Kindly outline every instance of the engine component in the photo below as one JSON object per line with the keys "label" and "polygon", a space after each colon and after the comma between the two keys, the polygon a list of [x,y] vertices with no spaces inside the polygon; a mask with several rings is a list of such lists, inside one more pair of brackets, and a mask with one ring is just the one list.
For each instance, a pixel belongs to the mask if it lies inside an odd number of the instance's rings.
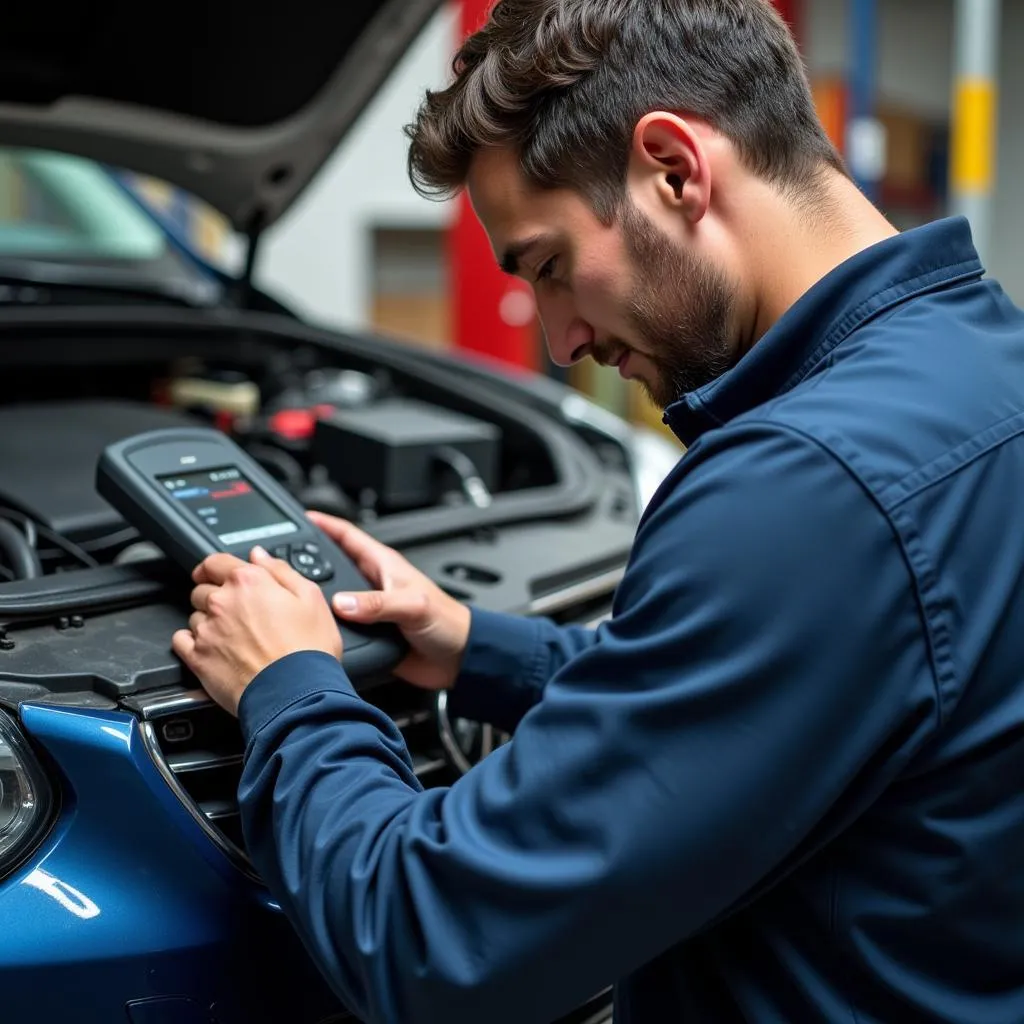
{"label": "engine component", "polygon": [[311,460],[325,467],[333,480],[351,494],[373,491],[378,505],[392,510],[429,506],[437,502],[444,476],[454,474],[470,502],[479,506],[486,505],[498,479],[501,449],[501,432],[497,426],[434,406],[403,399],[386,400],[357,409],[341,410],[317,420],[311,448]]}
{"label": "engine component", "polygon": [[309,484],[303,488],[299,495],[299,499],[306,508],[349,519],[355,518],[359,512],[358,506],[344,491],[328,478],[325,467],[315,466],[311,474]]}
{"label": "engine component", "polygon": [[37,553],[25,534],[12,523],[4,519],[0,519],[0,558],[10,571],[10,576],[16,579],[31,579],[43,574]]}
{"label": "engine component", "polygon": [[139,403],[109,400],[81,401],[0,406],[0,501],[25,513],[54,532],[77,542],[104,537],[125,527],[124,519],[96,494],[94,479],[95,467],[103,450],[111,443],[131,435],[159,428],[194,426],[197,420],[182,413]]}
{"label": "engine component", "polygon": [[305,374],[300,383],[289,387],[267,403],[265,410],[272,413],[284,410],[306,409],[321,405],[326,405],[339,408],[355,408],[369,404],[381,398],[384,385],[377,377],[354,370],[314,369]]}
{"label": "engine component", "polygon": [[182,409],[202,409],[217,413],[225,413],[234,417],[253,417],[259,412],[261,399],[259,388],[255,383],[241,376],[228,379],[213,377],[182,377],[173,379],[169,384],[168,395],[171,404]]}
{"label": "engine component", "polygon": [[164,554],[159,547],[149,541],[141,541],[130,545],[121,551],[114,559],[114,565],[126,565],[162,559]]}
{"label": "engine component", "polygon": [[307,375],[304,383],[308,403],[312,405],[326,404],[342,408],[355,408],[369,404],[380,397],[381,383],[375,378],[367,374],[352,370],[314,370]]}

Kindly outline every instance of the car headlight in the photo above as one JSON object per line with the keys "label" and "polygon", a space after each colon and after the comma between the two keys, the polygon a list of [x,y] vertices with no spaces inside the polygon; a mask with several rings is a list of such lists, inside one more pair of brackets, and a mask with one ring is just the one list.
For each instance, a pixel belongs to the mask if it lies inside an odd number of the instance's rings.
{"label": "car headlight", "polygon": [[0,710],[0,879],[16,868],[41,837],[48,822],[52,799],[51,791],[39,764],[11,718]]}

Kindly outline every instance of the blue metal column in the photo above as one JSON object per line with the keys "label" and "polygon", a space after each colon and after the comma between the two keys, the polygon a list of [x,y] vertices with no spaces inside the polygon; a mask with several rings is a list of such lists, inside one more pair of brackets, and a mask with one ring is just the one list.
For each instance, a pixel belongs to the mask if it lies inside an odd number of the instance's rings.
{"label": "blue metal column", "polygon": [[847,159],[855,181],[869,199],[878,202],[881,182],[885,172],[885,132],[876,115],[877,44],[878,26],[877,0],[849,0],[850,26],[849,108],[847,134]]}

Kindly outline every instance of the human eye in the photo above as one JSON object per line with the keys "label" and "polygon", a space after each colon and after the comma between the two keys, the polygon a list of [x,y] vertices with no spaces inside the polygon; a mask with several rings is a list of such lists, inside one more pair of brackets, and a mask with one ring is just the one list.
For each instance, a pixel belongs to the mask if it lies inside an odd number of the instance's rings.
{"label": "human eye", "polygon": [[543,264],[537,272],[537,281],[539,282],[552,279],[558,263],[558,257],[554,256]]}

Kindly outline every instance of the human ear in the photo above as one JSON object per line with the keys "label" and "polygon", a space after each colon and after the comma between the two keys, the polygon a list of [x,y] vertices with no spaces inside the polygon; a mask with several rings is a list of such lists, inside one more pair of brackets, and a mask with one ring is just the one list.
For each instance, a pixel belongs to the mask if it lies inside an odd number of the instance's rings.
{"label": "human ear", "polygon": [[632,188],[646,194],[656,202],[682,215],[695,224],[704,217],[710,204],[711,173],[708,155],[698,133],[686,119],[667,112],[653,112],[640,119],[634,131],[630,156],[629,173]]}

